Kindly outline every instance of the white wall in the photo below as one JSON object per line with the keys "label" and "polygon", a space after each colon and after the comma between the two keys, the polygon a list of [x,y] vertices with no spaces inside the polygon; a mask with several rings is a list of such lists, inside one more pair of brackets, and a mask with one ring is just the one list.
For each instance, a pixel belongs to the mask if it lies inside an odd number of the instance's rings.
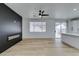
{"label": "white wall", "polygon": [[72,21],[68,21],[68,27],[67,31],[70,33],[75,33],[79,34],[79,20],[76,20]]}
{"label": "white wall", "polygon": [[55,29],[54,24],[55,26],[55,21],[53,19],[45,18],[44,20],[44,17],[42,21],[45,21],[47,26],[46,29],[47,27],[46,32],[41,33],[37,33],[29,32],[29,22],[32,21],[36,21],[37,22],[42,20],[40,19],[36,20],[25,18],[27,17],[23,17],[23,38],[54,38],[55,32],[54,34],[55,30],[54,32]]}
{"label": "white wall", "polygon": [[72,23],[69,19],[67,23],[67,31],[68,33],[72,33]]}

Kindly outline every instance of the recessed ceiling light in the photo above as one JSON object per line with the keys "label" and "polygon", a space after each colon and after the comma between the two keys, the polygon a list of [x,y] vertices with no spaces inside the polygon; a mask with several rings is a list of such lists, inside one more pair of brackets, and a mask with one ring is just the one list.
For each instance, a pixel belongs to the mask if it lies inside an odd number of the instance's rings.
{"label": "recessed ceiling light", "polygon": [[74,7],[73,11],[77,11],[76,7],[75,9]]}

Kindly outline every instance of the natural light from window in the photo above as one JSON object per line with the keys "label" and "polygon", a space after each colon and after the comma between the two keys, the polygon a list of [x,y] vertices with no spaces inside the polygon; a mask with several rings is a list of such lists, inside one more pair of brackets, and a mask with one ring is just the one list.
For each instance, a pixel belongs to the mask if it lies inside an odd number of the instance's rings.
{"label": "natural light from window", "polygon": [[30,22],[30,32],[46,32],[46,22]]}

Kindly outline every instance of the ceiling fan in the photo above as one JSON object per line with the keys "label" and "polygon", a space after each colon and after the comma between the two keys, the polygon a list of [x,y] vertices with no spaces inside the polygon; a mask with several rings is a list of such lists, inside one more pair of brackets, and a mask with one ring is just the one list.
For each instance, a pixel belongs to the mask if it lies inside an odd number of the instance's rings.
{"label": "ceiling fan", "polygon": [[46,11],[42,10],[39,10],[39,16],[49,16],[49,14],[45,14],[44,12]]}

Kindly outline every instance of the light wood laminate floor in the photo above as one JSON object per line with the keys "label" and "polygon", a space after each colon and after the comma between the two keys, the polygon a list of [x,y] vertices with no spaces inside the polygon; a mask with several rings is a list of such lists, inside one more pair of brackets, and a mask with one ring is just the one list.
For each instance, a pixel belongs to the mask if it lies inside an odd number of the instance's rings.
{"label": "light wood laminate floor", "polygon": [[79,57],[79,50],[68,46],[62,43],[60,39],[55,40],[50,38],[34,38],[30,39],[25,39],[18,43],[13,46],[2,53],[0,55],[3,56],[77,56],[78,55]]}

